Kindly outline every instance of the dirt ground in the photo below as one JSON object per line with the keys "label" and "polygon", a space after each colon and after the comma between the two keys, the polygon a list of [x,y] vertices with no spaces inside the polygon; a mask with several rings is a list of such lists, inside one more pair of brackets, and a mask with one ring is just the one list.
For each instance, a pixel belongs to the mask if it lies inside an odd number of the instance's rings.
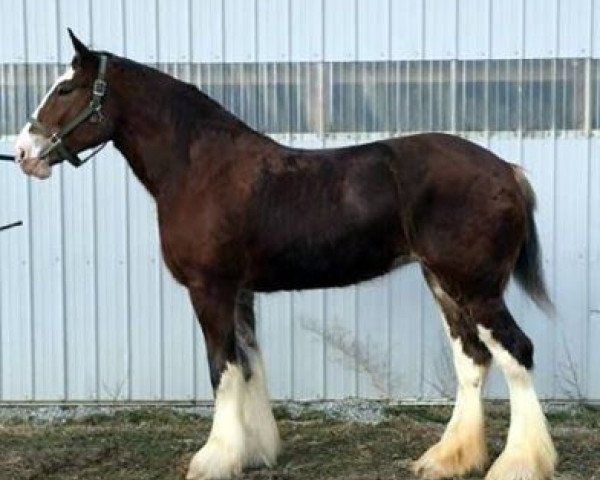
{"label": "dirt ground", "polygon": [[[177,409],[146,407],[76,418],[42,421],[4,416],[0,423],[0,479],[181,479],[193,452],[201,446],[210,429],[210,419]],[[413,479],[409,469],[410,462],[438,439],[451,412],[451,408],[446,406],[410,407],[385,405],[380,411],[377,424],[336,419],[321,410],[307,409],[293,413],[286,407],[277,407],[276,412],[285,448],[278,466],[272,470],[257,470],[244,474],[243,479],[292,480],[338,479],[348,480]],[[556,480],[600,480],[600,408],[578,406],[551,410],[548,415],[560,457],[559,471]],[[488,405],[489,449],[495,457],[502,447],[508,424],[508,410],[506,405]]]}

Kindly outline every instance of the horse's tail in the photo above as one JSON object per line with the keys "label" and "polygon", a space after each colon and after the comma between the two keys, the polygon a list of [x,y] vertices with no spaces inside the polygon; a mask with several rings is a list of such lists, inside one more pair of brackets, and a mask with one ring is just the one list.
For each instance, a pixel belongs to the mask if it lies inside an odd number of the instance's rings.
{"label": "horse's tail", "polygon": [[529,295],[539,308],[549,314],[554,314],[554,307],[550,299],[545,285],[542,265],[541,260],[541,253],[537,230],[533,215],[536,207],[536,198],[535,193],[531,185],[527,179],[521,167],[513,164],[513,169],[522,194],[526,202],[527,214],[527,228],[526,237],[521,247],[514,269],[514,274],[515,278],[520,285]]}

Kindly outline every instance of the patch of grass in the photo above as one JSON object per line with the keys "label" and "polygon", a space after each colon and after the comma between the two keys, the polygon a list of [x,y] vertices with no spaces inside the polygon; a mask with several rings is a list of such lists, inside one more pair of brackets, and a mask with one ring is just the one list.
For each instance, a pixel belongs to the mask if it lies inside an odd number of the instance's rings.
{"label": "patch of grass", "polygon": [[315,407],[311,407],[310,405],[292,409],[284,404],[278,404],[273,407],[273,413],[277,421],[288,420],[292,420],[298,422],[324,421],[328,418],[326,412]]}
{"label": "patch of grass", "polygon": [[429,422],[443,424],[447,423],[450,418],[452,411],[452,406],[418,406],[396,405],[388,405],[383,408],[384,415],[388,417],[392,417],[407,416],[419,422]]}
{"label": "patch of grass", "polygon": [[142,409],[138,409],[126,410],[117,414],[116,419],[118,421],[123,421],[130,424],[139,425],[143,425],[147,423],[169,425],[174,425],[187,424],[192,421],[197,420],[197,416],[192,414],[172,409],[164,408],[146,408]]}
{"label": "patch of grass", "polygon": [[[206,440],[210,427],[210,419],[175,409],[149,408],[127,409],[108,415],[103,414],[80,420],[42,425],[24,422],[0,424],[0,480],[96,480],[100,479],[123,480],[173,480],[183,478],[191,456]],[[245,480],[361,480],[390,479],[415,480],[410,471],[410,462],[438,440],[451,413],[451,406],[394,406],[385,407],[386,420],[377,425],[327,420],[323,411],[278,408],[278,422],[284,443],[284,447],[278,466],[271,470],[261,469],[247,472],[241,477]],[[599,409],[578,407],[575,412],[551,409],[549,418],[561,460],[557,477],[563,480],[591,479],[600,472]],[[497,455],[503,448],[509,416],[507,404],[489,403],[489,444],[492,455]]]}
{"label": "patch of grass", "polygon": [[600,408],[594,405],[578,404],[573,406],[567,406],[563,408],[553,408],[546,412],[546,416],[551,424],[565,426],[584,426],[591,429],[600,429]]}
{"label": "patch of grass", "polygon": [[[119,423],[114,416],[104,424],[96,417],[97,424],[74,424],[59,426],[5,428],[0,433],[0,442],[3,452],[0,456],[0,478],[4,479],[97,478],[125,479],[136,478],[178,478],[178,458],[201,445],[201,439],[206,436],[210,425],[209,420],[191,422],[186,425],[166,424],[154,420],[140,423]],[[6,457],[12,459],[9,465],[3,464]]]}

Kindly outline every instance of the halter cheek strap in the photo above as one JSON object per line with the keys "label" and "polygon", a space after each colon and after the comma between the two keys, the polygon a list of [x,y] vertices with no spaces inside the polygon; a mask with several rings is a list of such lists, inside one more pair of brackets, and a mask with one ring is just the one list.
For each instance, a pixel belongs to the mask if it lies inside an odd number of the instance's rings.
{"label": "halter cheek strap", "polygon": [[29,120],[32,126],[39,131],[45,136],[50,139],[51,143],[39,153],[40,158],[46,157],[55,151],[61,158],[66,160],[74,166],[79,167],[99,151],[102,147],[96,150],[90,155],[82,160],[63,143],[63,139],[71,133],[79,126],[92,117],[95,116],[98,122],[102,122],[104,118],[101,111],[104,98],[106,94],[107,86],[105,78],[108,59],[107,55],[102,54],[98,57],[100,61],[98,75],[93,85],[92,94],[92,99],[87,107],[57,132],[52,132],[36,118],[32,117]]}

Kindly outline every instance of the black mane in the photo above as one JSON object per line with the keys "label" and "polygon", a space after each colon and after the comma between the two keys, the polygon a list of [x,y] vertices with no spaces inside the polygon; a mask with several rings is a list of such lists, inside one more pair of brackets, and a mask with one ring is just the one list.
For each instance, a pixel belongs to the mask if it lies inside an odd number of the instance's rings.
{"label": "black mane", "polygon": [[105,53],[110,56],[110,61],[115,67],[139,78],[139,83],[149,85],[150,95],[148,100],[170,117],[174,124],[180,129],[190,129],[197,134],[207,131],[226,131],[232,133],[251,132],[256,133],[253,129],[215,100],[203,92],[194,84],[177,79],[154,67],[108,53]]}

